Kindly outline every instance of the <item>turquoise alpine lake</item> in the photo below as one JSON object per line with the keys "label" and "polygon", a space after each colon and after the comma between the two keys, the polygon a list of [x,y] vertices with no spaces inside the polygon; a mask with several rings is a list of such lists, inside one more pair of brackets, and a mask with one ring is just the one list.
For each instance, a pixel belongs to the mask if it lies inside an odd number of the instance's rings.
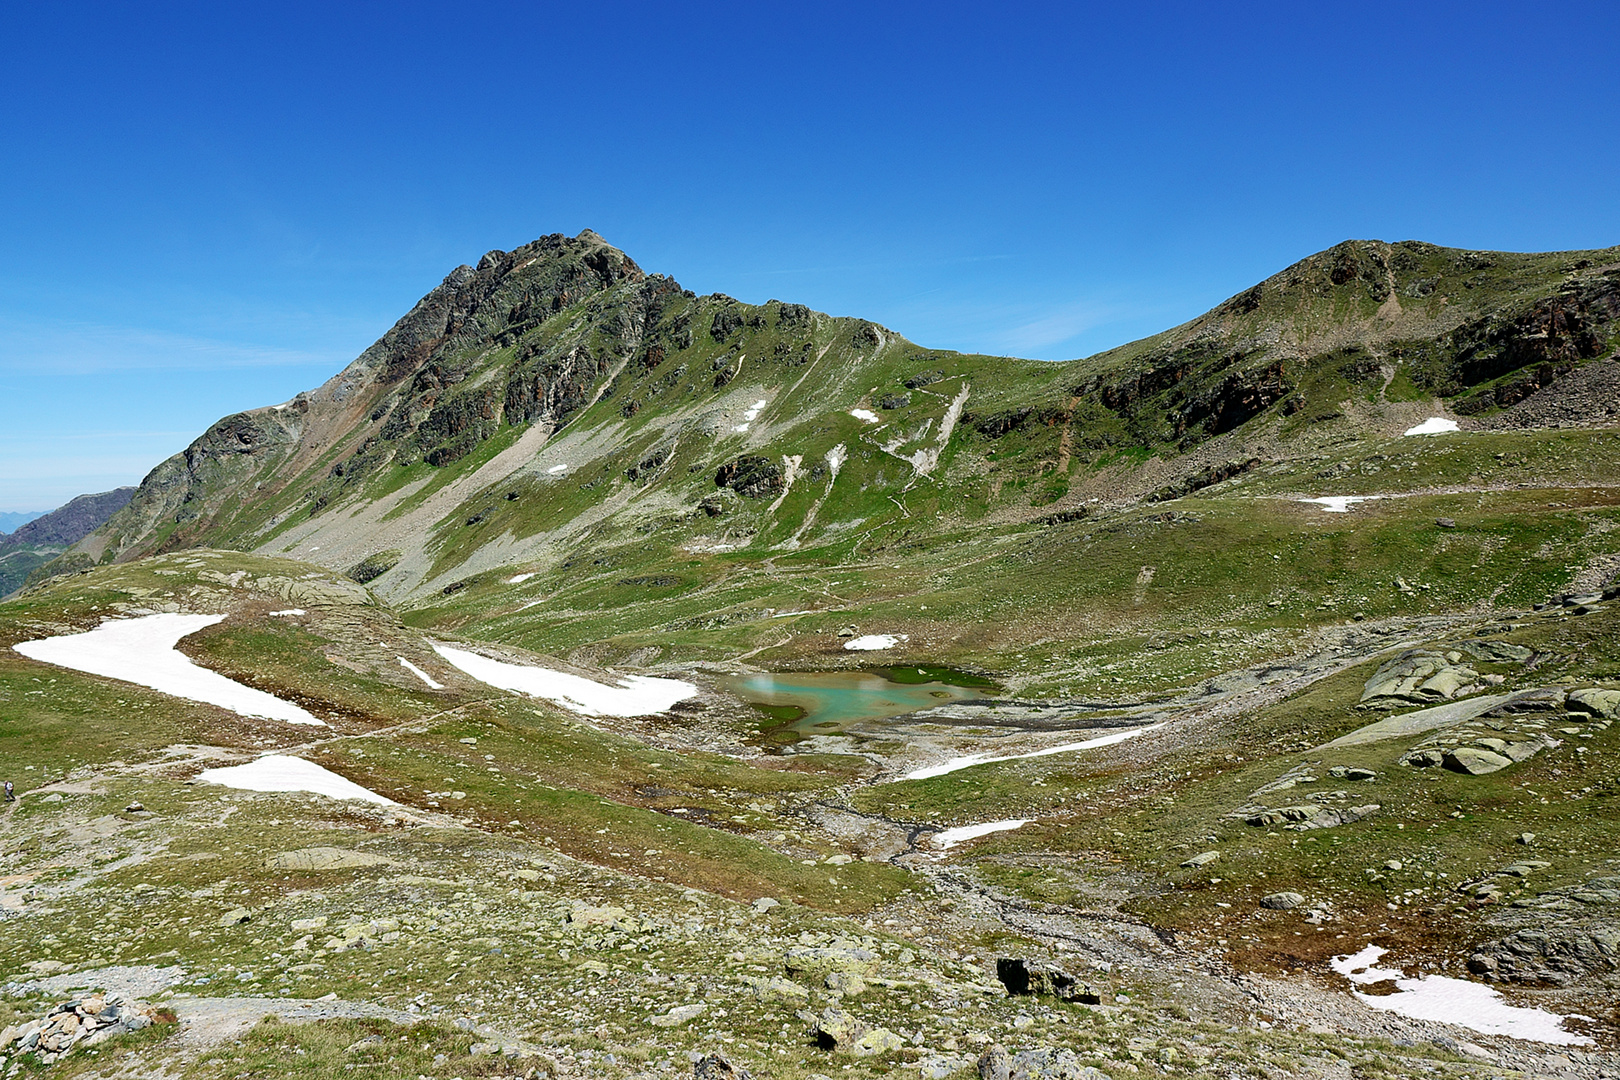
{"label": "turquoise alpine lake", "polygon": [[[859,721],[902,715],[950,702],[986,697],[984,688],[962,687],[935,680],[907,684],[861,670],[853,672],[765,673],[738,679],[733,685],[738,695],[748,702],[802,734],[830,733]],[[795,718],[792,710],[803,713]]]}

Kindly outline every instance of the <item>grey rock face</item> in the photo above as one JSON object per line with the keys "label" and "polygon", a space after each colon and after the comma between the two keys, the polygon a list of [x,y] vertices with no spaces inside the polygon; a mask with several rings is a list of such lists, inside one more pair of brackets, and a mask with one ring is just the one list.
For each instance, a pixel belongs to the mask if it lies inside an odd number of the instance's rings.
{"label": "grey rock face", "polygon": [[1620,981],[1620,883],[1620,877],[1597,878],[1516,901],[1491,921],[1511,929],[1501,937],[1486,944],[1468,960],[1469,970],[1494,980],[1527,985],[1612,985]]}
{"label": "grey rock face", "polygon": [[717,487],[728,488],[746,497],[757,499],[771,497],[782,492],[785,486],[785,478],[781,466],[767,458],[756,455],[745,455],[721,467],[716,474],[715,483]]}

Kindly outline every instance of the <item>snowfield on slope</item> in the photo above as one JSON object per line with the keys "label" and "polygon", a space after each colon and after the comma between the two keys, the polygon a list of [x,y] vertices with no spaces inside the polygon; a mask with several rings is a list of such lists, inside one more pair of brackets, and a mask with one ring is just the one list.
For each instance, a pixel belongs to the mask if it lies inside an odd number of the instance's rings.
{"label": "snowfield on slope", "polygon": [[1351,505],[1363,502],[1377,500],[1383,496],[1336,496],[1308,498],[1299,501],[1321,506],[1325,512],[1334,513],[1348,513]]}
{"label": "snowfield on slope", "polygon": [[1459,425],[1456,421],[1437,417],[1431,417],[1419,424],[1402,432],[1404,436],[1420,436],[1456,432],[1460,430]]}
{"label": "snowfield on slope", "polygon": [[617,687],[564,672],[494,660],[469,651],[435,644],[435,651],[448,662],[473,678],[495,687],[550,701],[588,716],[632,717],[664,712],[675,703],[697,695],[698,687],[686,681],[634,675],[620,677]]}
{"label": "snowfield on slope", "polygon": [[1398,992],[1391,994],[1367,994],[1355,991],[1354,997],[1372,1008],[1413,1018],[1455,1024],[1486,1034],[1499,1035],[1559,1045],[1592,1045],[1593,1039],[1563,1030],[1563,1017],[1540,1009],[1509,1006],[1498,992],[1482,984],[1439,975],[1405,978],[1402,971],[1374,967],[1387,950],[1373,944],[1355,954],[1334,957],[1329,966],[1358,986],[1393,980]]}
{"label": "snowfield on slope", "polygon": [[246,716],[285,721],[292,724],[324,726],[324,722],[298,706],[199,666],[174,647],[180,639],[224,620],[228,616],[163,613],[131,619],[110,620],[88,632],[22,642],[12,646],[15,651],[31,659],[82,672],[140,685],[175,697],[215,705]]}
{"label": "snowfield on slope", "polygon": [[305,759],[284,755],[270,754],[243,765],[206,769],[197,776],[202,781],[241,790],[264,792],[308,792],[336,799],[359,800],[385,805],[396,805],[393,801]]}
{"label": "snowfield on slope", "polygon": [[434,679],[419,667],[403,657],[398,657],[399,662],[405,669],[414,674],[423,682],[432,689],[437,690],[444,689],[443,685]]}
{"label": "snowfield on slope", "polygon": [[873,634],[860,636],[845,642],[843,649],[851,651],[879,651],[891,649],[902,642],[908,640],[908,635]]}
{"label": "snowfield on slope", "polygon": [[934,834],[931,839],[934,846],[942,850],[948,849],[963,841],[974,839],[997,832],[1015,830],[1029,823],[1032,819],[1007,819],[1004,820],[946,829]]}

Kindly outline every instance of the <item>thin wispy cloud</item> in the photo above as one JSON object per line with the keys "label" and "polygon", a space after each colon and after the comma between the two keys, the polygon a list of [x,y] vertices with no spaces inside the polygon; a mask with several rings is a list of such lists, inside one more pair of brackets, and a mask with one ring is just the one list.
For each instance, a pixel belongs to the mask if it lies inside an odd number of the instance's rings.
{"label": "thin wispy cloud", "polygon": [[935,289],[893,309],[890,323],[921,344],[932,347],[1055,360],[1089,355],[1141,335],[1141,329],[1158,316],[1158,311],[1132,298],[1097,297],[1039,302],[1019,300],[1000,303],[966,301],[953,289],[938,297]]}
{"label": "thin wispy cloud", "polygon": [[265,367],[318,366],[335,370],[348,360],[336,353],[221,340],[142,328],[89,325],[32,325],[0,320],[0,370],[15,374],[90,374],[102,372],[142,370],[209,371]]}
{"label": "thin wispy cloud", "polygon": [[1039,352],[1064,342],[1071,341],[1087,331],[1116,320],[1125,312],[1108,306],[1085,302],[1077,302],[1048,309],[1020,322],[1013,314],[1013,324],[991,330],[990,338],[1012,353]]}
{"label": "thin wispy cloud", "polygon": [[[130,440],[183,438],[189,441],[201,433],[193,430],[163,431],[52,432],[50,436],[51,441],[81,442],[99,440],[114,440],[125,442]],[[39,433],[31,431],[16,433],[0,433],[0,444],[15,442],[37,444],[41,438]]]}

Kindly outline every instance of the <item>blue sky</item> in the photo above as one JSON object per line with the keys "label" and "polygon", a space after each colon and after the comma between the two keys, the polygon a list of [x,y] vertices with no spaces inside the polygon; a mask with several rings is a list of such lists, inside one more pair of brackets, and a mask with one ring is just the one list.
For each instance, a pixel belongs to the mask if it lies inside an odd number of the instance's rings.
{"label": "blue sky", "polygon": [[1089,354],[1185,320],[1297,259],[1346,238],[1419,239],[1461,247],[1543,250],[1620,244],[1620,8],[1611,3],[1097,4],[154,4],[6,4],[0,80],[0,511],[48,509],[76,494],[133,482],[223,414],[287,399],[350,361],[455,265],[547,233],[594,228],[649,269],[753,302],[776,297],[877,320],[928,346],[1061,359]]}

